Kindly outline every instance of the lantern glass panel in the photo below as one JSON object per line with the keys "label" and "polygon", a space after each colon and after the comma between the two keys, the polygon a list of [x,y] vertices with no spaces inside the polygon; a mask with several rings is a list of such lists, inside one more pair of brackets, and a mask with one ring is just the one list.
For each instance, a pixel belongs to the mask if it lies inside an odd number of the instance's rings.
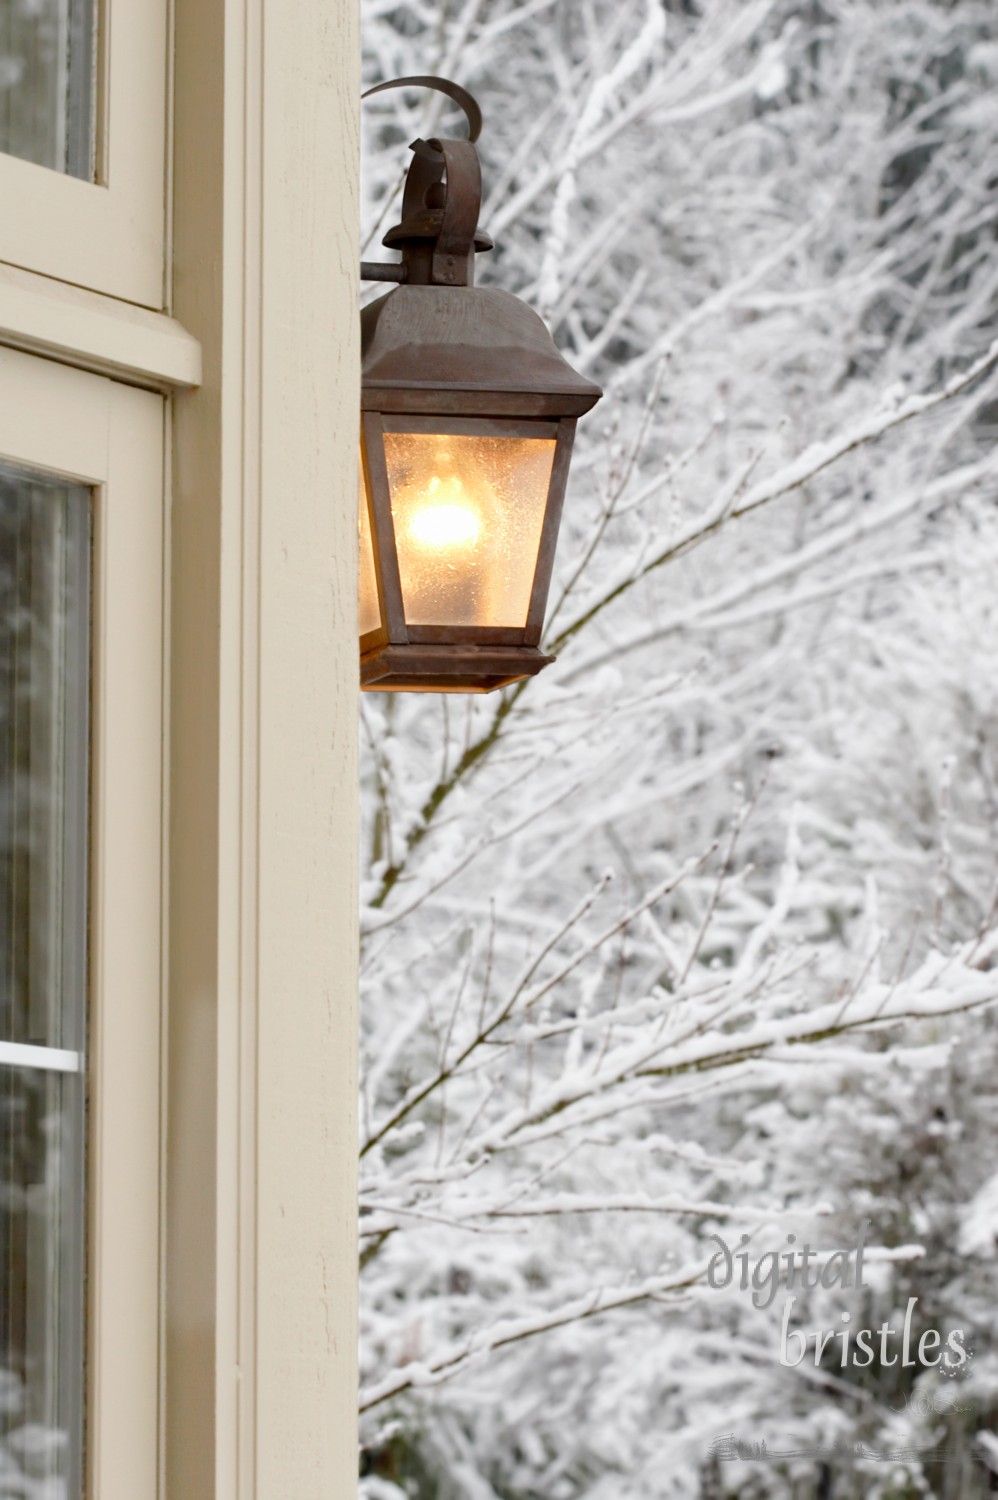
{"label": "lantern glass panel", "polygon": [[405,619],[409,625],[525,627],[539,550],[556,445],[555,438],[385,432],[384,443]]}
{"label": "lantern glass panel", "polygon": [[378,629],[381,621],[369,510],[362,466],[360,472],[359,513],[359,631],[361,636]]}

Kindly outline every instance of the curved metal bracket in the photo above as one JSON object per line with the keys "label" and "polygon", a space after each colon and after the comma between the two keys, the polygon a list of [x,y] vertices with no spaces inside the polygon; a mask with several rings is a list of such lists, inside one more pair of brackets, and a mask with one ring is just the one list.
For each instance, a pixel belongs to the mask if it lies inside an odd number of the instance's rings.
{"label": "curved metal bracket", "polygon": [[371,87],[361,95],[362,100],[378,93],[398,88],[419,87],[442,93],[456,102],[465,114],[469,129],[468,140],[474,142],[479,138],[483,124],[481,110],[475,98],[460,85],[450,80],[432,75],[418,75],[387,81]]}
{"label": "curved metal bracket", "polygon": [[472,95],[452,81],[431,76],[414,76],[378,84],[361,97],[399,87],[427,87],[445,94],[459,104],[468,120],[469,138],[462,140],[420,139],[410,144],[414,157],[407,174],[402,205],[402,222],[386,235],[384,244],[400,247],[403,258],[401,264],[361,263],[361,279],[455,286],[472,284],[475,251],[491,248],[491,240],[477,229],[482,187],[480,166],[475,144],[482,127],[481,110]]}
{"label": "curved metal bracket", "polygon": [[472,279],[472,269],[482,187],[481,171],[477,151],[471,141],[448,141],[429,143],[438,147],[443,157],[446,180],[446,194],[441,225],[432,256],[431,271],[433,283],[448,285],[468,285]]}

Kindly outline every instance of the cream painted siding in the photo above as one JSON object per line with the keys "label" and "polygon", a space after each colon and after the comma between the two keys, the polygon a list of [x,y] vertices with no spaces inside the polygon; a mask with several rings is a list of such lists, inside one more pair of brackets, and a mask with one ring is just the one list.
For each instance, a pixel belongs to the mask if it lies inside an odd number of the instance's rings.
{"label": "cream painted siding", "polygon": [[355,1304],[356,662],[357,184],[358,25],[353,0],[176,0],[175,317],[202,342],[203,385],[175,399],[173,547],[169,1241],[167,1260],[166,1473],[169,1498],[330,1500],[356,1488]]}

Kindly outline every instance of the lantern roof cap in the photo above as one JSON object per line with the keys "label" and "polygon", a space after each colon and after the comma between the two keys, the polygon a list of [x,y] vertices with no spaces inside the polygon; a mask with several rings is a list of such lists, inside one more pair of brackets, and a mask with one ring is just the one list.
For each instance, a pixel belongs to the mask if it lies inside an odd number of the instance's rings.
{"label": "lantern roof cap", "polygon": [[589,410],[603,395],[599,387],[574,370],[558,350],[540,315],[514,295],[496,288],[402,285],[367,306],[362,313],[362,407],[371,410],[477,415],[578,416]]}

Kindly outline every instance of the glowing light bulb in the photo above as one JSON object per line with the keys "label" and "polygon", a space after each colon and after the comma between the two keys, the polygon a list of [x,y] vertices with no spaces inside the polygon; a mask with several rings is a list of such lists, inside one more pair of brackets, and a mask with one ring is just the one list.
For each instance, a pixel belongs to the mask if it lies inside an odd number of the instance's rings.
{"label": "glowing light bulb", "polygon": [[471,500],[460,480],[455,475],[444,480],[434,474],[426,488],[427,501],[414,510],[408,526],[409,535],[418,545],[436,550],[469,549],[475,547],[482,529],[482,519],[478,509]]}

